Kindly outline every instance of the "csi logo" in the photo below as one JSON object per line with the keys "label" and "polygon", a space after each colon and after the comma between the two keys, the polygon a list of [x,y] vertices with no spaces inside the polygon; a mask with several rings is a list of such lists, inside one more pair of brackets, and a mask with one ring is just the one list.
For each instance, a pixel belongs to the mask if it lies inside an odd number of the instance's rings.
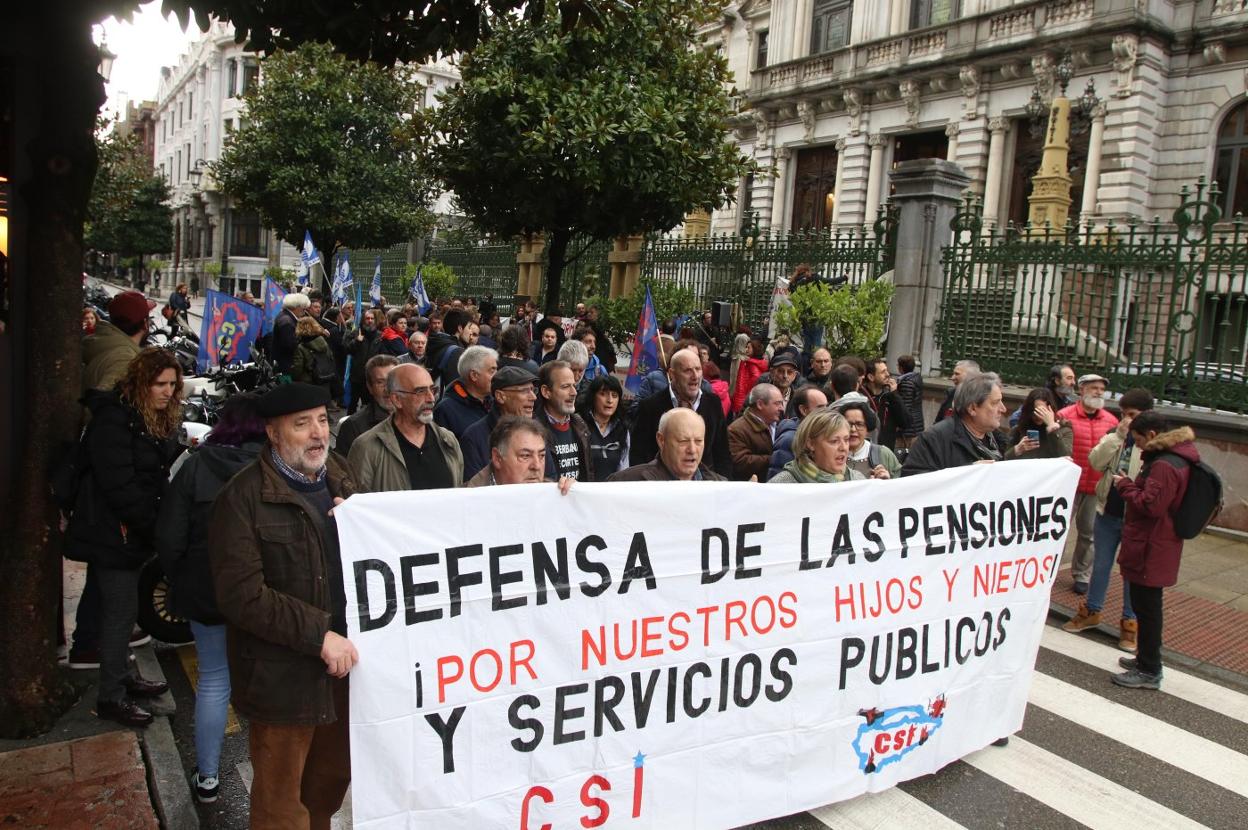
{"label": "csi logo", "polygon": [[859,759],[860,769],[867,774],[873,773],[892,763],[899,761],[912,751],[923,745],[942,724],[945,707],[945,699],[942,694],[926,708],[916,705],[881,710],[876,708],[859,710],[858,714],[866,720],[859,728],[853,743],[853,747]]}

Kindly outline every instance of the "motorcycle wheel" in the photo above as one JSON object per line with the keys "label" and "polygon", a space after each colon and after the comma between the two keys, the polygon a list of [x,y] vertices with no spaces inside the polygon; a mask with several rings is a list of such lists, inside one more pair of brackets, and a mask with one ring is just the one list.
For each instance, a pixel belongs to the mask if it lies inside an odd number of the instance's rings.
{"label": "motorcycle wheel", "polygon": [[193,640],[189,622],[173,613],[169,603],[172,591],[159,560],[154,558],[146,563],[140,572],[139,585],[138,623],[141,628],[154,638],[172,644],[185,644]]}

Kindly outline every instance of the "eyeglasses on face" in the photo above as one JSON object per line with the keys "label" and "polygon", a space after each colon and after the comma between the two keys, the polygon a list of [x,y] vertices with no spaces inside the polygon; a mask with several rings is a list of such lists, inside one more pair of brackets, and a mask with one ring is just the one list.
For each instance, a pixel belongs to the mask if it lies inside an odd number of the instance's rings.
{"label": "eyeglasses on face", "polygon": [[397,394],[410,395],[420,397],[426,396],[436,398],[438,394],[437,386],[430,386],[418,387],[411,390],[395,389],[392,394]]}

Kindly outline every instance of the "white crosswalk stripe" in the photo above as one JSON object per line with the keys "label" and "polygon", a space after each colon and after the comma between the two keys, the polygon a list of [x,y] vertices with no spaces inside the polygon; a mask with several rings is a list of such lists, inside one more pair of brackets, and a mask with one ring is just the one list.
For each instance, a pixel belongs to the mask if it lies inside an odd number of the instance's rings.
{"label": "white crosswalk stripe", "polygon": [[[1167,693],[1248,724],[1248,696],[1223,686],[1202,679],[1167,665],[1164,670],[1163,688]],[[1124,652],[1085,636],[1069,633],[1054,627],[1045,627],[1042,643],[1044,647],[1087,664],[1114,671],[1118,671],[1118,658],[1124,656]]]}
{"label": "white crosswalk stripe", "polygon": [[1133,830],[1195,830],[1203,825],[1115,783],[1090,773],[1078,765],[1015,736],[1005,752],[989,747],[964,758],[967,763],[1018,790],[1089,827],[1107,829],[1129,827]]}
{"label": "white crosswalk stripe", "polygon": [[1035,672],[1030,702],[1056,715],[1082,724],[1090,729],[1203,778],[1241,796],[1248,796],[1248,757],[1209,740],[1040,672]]}

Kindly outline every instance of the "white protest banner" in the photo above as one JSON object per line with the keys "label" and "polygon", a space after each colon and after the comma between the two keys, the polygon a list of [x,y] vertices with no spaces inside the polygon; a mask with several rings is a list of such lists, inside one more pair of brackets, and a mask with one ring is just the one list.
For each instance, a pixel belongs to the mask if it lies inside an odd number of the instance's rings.
{"label": "white protest banner", "polygon": [[551,483],[352,497],[337,509],[350,632],[361,659],[350,675],[354,822],[357,828],[730,828],[874,791],[935,770],[1020,728],[1052,584],[1068,533],[1078,467],[1061,459],[980,465],[905,479],[828,485],[661,482],[575,485],[566,497]]}

